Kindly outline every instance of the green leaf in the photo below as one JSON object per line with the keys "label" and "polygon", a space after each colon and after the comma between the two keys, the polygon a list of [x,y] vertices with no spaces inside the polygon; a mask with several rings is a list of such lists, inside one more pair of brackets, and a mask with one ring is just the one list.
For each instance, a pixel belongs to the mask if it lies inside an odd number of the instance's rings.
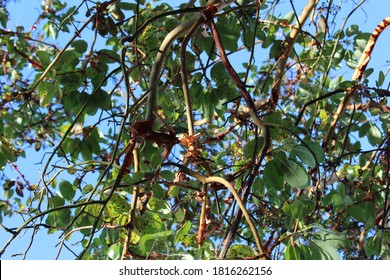
{"label": "green leaf", "polygon": [[381,71],[380,70],[378,79],[377,83],[377,87],[381,87],[382,86],[385,79],[385,75],[383,71]]}
{"label": "green leaf", "polygon": [[316,239],[311,241],[310,242],[310,249],[311,249],[313,253],[314,259],[327,260],[339,260],[340,258],[337,249],[330,244],[325,241]]}
{"label": "green leaf", "polygon": [[[387,247],[387,245],[383,246],[384,244],[388,244],[389,242],[389,233],[387,232],[377,232],[377,234],[375,235],[373,240],[374,244],[374,251],[376,255],[381,255],[383,251],[384,247]],[[387,235],[387,239],[386,237]]]}
{"label": "green leaf", "polygon": [[359,25],[356,24],[352,24],[351,26],[347,28],[346,33],[347,36],[350,37],[354,35],[360,34],[359,33]]}
{"label": "green leaf", "polygon": [[77,57],[76,52],[73,50],[67,50],[62,53],[62,54],[58,59],[55,64],[55,67],[57,71],[65,72],[66,71],[74,71],[75,66],[78,64],[79,60]]}
{"label": "green leaf", "polygon": [[57,39],[58,33],[58,29],[56,25],[51,22],[47,22],[42,28],[43,32],[44,30],[45,32],[46,37],[48,37],[52,36],[54,38],[52,39]]}
{"label": "green leaf", "polygon": [[309,186],[309,177],[304,167],[298,163],[290,159],[288,159],[288,160],[280,162],[281,170],[283,173],[283,177],[289,185],[290,185],[299,189],[303,189]]}
{"label": "green leaf", "polygon": [[162,158],[161,154],[153,153],[150,159],[150,164],[151,162],[152,167],[156,169],[161,166],[162,160]]}
{"label": "green leaf", "polygon": [[336,89],[340,88],[340,84],[343,82],[344,78],[343,76],[339,76],[335,77],[335,78],[331,80],[329,87],[331,91]]}
{"label": "green leaf", "polygon": [[69,91],[73,90],[77,90],[83,83],[85,79],[85,77],[82,73],[78,72],[66,72],[57,78],[59,83],[63,86],[64,90]]}
{"label": "green leaf", "polygon": [[374,250],[374,244],[373,239],[375,238],[371,237],[368,237],[366,240],[364,248],[365,252],[367,256],[371,256],[373,254]]}
{"label": "green leaf", "polygon": [[114,51],[106,49],[101,49],[98,54],[103,63],[117,63],[120,61],[120,57],[118,53]]}
{"label": "green leaf", "polygon": [[80,146],[80,150],[82,157],[85,161],[93,159],[92,158],[92,152],[91,147],[85,142],[87,141],[82,141]]}
{"label": "green leaf", "polygon": [[172,182],[174,180],[174,176],[173,172],[172,172],[168,170],[163,170],[161,171],[160,172],[160,176],[166,180],[170,182]]}
{"label": "green leaf", "polygon": [[52,81],[43,81],[39,84],[38,89],[38,91],[40,99],[39,102],[42,107],[46,107],[49,106],[52,102],[54,96],[57,91],[58,88],[56,83]]}
{"label": "green leaf", "polygon": [[156,242],[159,240],[165,240],[165,239],[173,234],[173,231],[169,230],[168,231],[164,231],[152,234],[146,234],[142,236],[139,242],[139,247],[142,253],[145,254],[151,250]]}
{"label": "green leaf", "polygon": [[245,47],[246,45],[249,49],[252,46],[255,33],[256,20],[246,15],[244,15],[243,20],[245,19],[246,24],[242,24],[242,30],[241,39],[243,40]]}
{"label": "green leaf", "polygon": [[315,156],[316,158],[316,162],[320,163],[318,164],[322,163],[325,158],[325,153],[323,149],[319,143],[315,142],[308,141],[304,141],[305,144]]}
{"label": "green leaf", "polygon": [[167,228],[163,221],[163,217],[158,213],[152,212],[153,211],[148,211],[138,218],[144,223],[144,227],[143,232],[147,234],[150,234],[159,232],[167,230]]}
{"label": "green leaf", "polygon": [[179,207],[174,213],[175,218],[178,223],[182,223],[184,221],[185,217],[185,213],[186,211],[181,207]]}
{"label": "green leaf", "polygon": [[203,34],[200,34],[199,39],[195,41],[196,48],[200,51],[204,51],[211,57],[215,56],[214,51],[213,53],[214,47],[214,41],[212,37],[201,35]]}
{"label": "green leaf", "polygon": [[288,260],[301,260],[302,258],[301,250],[297,244],[288,243],[285,253],[285,259]]}
{"label": "green leaf", "polygon": [[350,196],[347,195],[345,190],[345,186],[343,183],[339,183],[337,186],[337,190],[338,192],[331,194],[331,199],[336,209],[340,210],[344,209],[349,206],[353,204],[353,202]]}
{"label": "green leaf", "polygon": [[371,34],[369,33],[359,33],[354,39],[354,45],[357,47],[355,48],[361,52],[364,50],[367,44],[367,42]]}
{"label": "green leaf", "polygon": [[139,182],[143,180],[145,176],[145,173],[143,172],[135,172],[133,175],[133,180],[135,183]]}
{"label": "green leaf", "polygon": [[355,219],[365,224],[365,227],[367,230],[373,228],[375,225],[375,211],[373,203],[369,201],[365,201],[352,206],[348,208],[348,213]]}
{"label": "green leaf", "polygon": [[339,210],[341,206],[343,208],[345,208],[346,207],[345,202],[343,196],[338,193],[336,193],[332,195],[332,202]]}
{"label": "green leaf", "polygon": [[130,210],[130,206],[129,204],[124,197],[118,194],[114,193],[110,199],[106,206],[106,213],[111,224],[116,225],[125,225],[127,222],[127,216]]}
{"label": "green leaf", "polygon": [[282,190],[284,187],[284,182],[283,175],[277,160],[272,160],[268,162],[267,161],[264,171],[264,176],[266,184],[266,185],[272,189],[277,190]]}
{"label": "green leaf", "polygon": [[310,201],[311,200],[305,201],[301,201],[303,200],[296,199],[291,205],[291,216],[296,219],[298,219],[300,220],[304,218],[312,211],[314,206],[314,202]]}
{"label": "green leaf", "polygon": [[89,204],[91,205],[86,205],[85,209],[84,210],[85,213],[88,213],[88,216],[93,217],[98,217],[99,212],[101,207],[99,204]]}
{"label": "green leaf", "polygon": [[270,49],[270,55],[269,53],[270,58],[278,58],[280,56],[282,47],[282,41],[280,40],[275,40],[272,45]]}
{"label": "green leaf", "polygon": [[303,257],[303,260],[312,260],[316,258],[313,258],[312,253],[309,248],[308,246],[301,246],[300,249],[301,249],[301,253]]}
{"label": "green leaf", "polygon": [[227,255],[227,259],[232,259],[234,260],[243,259],[247,258],[254,257],[257,255],[255,250],[250,246],[242,244],[235,244],[229,249]]}
{"label": "green leaf", "polygon": [[183,225],[176,233],[174,241],[175,244],[179,242],[180,241],[184,240],[185,237],[189,232],[191,228],[191,223],[192,222],[188,221],[187,222],[183,224]]}
{"label": "green leaf", "polygon": [[59,189],[61,194],[63,198],[69,201],[72,201],[74,197],[76,192],[74,187],[73,186],[69,181],[63,180],[62,180],[59,185]]}
{"label": "green leaf", "polygon": [[126,10],[134,10],[135,12],[137,5],[133,3],[119,2],[118,5],[121,9]]}
{"label": "green leaf", "polygon": [[3,28],[7,28],[6,27],[8,20],[8,14],[5,8],[4,7],[0,7],[0,22],[3,27]]}
{"label": "green leaf", "polygon": [[69,91],[71,92],[66,93],[64,100],[64,108],[67,112],[71,112],[72,113],[77,114],[83,105],[86,101],[88,97],[86,93],[82,92],[74,91]]}
{"label": "green leaf", "polygon": [[246,143],[244,147],[243,152],[244,157],[248,159],[252,159],[257,156],[264,144],[264,138],[262,137],[257,138],[259,139],[253,139]]}
{"label": "green leaf", "polygon": [[120,236],[120,229],[118,228],[105,228],[104,233],[105,233],[104,238],[104,242],[107,244],[113,244],[117,242]]}
{"label": "green leaf", "polygon": [[211,78],[215,81],[217,85],[222,84],[222,85],[229,84],[229,83],[231,79],[224,66],[222,62],[218,62],[212,67],[210,72]]}
{"label": "green leaf", "polygon": [[368,135],[367,135],[369,143],[374,146],[380,144],[382,141],[382,134],[378,127],[374,124],[370,126],[370,129]]}
{"label": "green leaf", "polygon": [[92,159],[92,155],[95,151],[96,152],[100,151],[99,143],[93,138],[89,136],[82,140],[78,146],[76,146],[80,152],[82,156],[82,157],[85,161],[90,160]]}
{"label": "green leaf", "polygon": [[101,109],[105,110],[109,110],[112,108],[111,99],[110,95],[105,91],[100,89],[94,93],[94,94],[89,104],[91,106],[95,106],[100,108]]}
{"label": "green leaf", "polygon": [[82,54],[86,51],[88,47],[88,43],[86,41],[82,40],[76,40],[72,42],[71,45],[75,50],[77,52]]}
{"label": "green leaf", "polygon": [[180,187],[173,185],[169,187],[168,194],[171,197],[178,197],[180,193]]}
{"label": "green leaf", "polygon": [[238,47],[238,40],[240,33],[240,26],[236,21],[236,17],[233,15],[226,15],[228,16],[221,17],[219,18],[217,23],[216,24],[225,50],[232,51],[236,51]]}
{"label": "green leaf", "polygon": [[390,125],[390,113],[383,113],[380,117],[380,119],[384,124],[389,125]]}
{"label": "green leaf", "polygon": [[161,200],[156,199],[158,198],[152,197],[149,200],[148,205],[151,210],[152,211],[159,214],[160,216],[161,217],[167,219],[171,217],[172,212],[172,208],[170,204],[167,201]]}
{"label": "green leaf", "polygon": [[284,17],[284,19],[288,21],[289,24],[293,24],[293,20],[294,21],[296,16],[294,12],[292,11],[288,12]]}
{"label": "green leaf", "polygon": [[208,120],[212,120],[214,116],[215,108],[218,103],[219,100],[214,91],[210,92],[208,92],[206,91],[202,97],[202,100],[201,107],[206,119]]}
{"label": "green leaf", "polygon": [[53,208],[63,206],[65,203],[64,199],[60,196],[58,195],[56,195],[52,197],[51,200],[51,201],[53,204],[52,206]]}
{"label": "green leaf", "polygon": [[113,19],[109,16],[108,15],[105,19],[104,23],[107,29],[110,34],[111,35],[115,37],[116,36],[118,32],[118,28],[115,23]]}
{"label": "green leaf", "polygon": [[154,196],[158,199],[163,199],[165,197],[165,193],[164,189],[159,185],[161,184],[154,183],[152,186],[152,191]]}
{"label": "green leaf", "polygon": [[371,127],[371,125],[367,122],[365,123],[360,127],[359,132],[359,137],[361,137],[361,138],[366,136],[368,134]]}
{"label": "green leaf", "polygon": [[107,255],[110,259],[115,260],[119,260],[121,258],[122,252],[122,245],[119,243],[115,243],[110,246],[107,252]]}
{"label": "green leaf", "polygon": [[71,213],[70,209],[62,209],[57,212],[56,213],[57,218],[58,216],[57,225],[58,227],[62,227],[63,228],[68,227],[71,220]]}
{"label": "green leaf", "polygon": [[42,67],[46,69],[49,64],[51,63],[51,59],[49,53],[45,51],[39,50],[34,54],[36,54]]}
{"label": "green leaf", "polygon": [[315,168],[316,164],[316,159],[314,153],[315,152],[310,151],[306,146],[302,145],[298,145],[294,146],[290,154],[290,155],[297,156],[301,159],[303,163],[307,164],[309,167],[314,168]]}

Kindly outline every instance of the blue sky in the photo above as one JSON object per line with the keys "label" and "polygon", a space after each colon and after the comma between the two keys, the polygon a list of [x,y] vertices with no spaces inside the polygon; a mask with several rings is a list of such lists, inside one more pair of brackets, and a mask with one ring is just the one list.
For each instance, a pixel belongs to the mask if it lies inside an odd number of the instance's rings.
{"label": "blue sky", "polygon": [[[390,0],[369,0],[348,21],[347,26],[354,23],[359,25],[360,29],[366,32],[371,32],[385,17],[389,16]],[[14,2],[12,1],[7,5],[11,16],[11,22],[8,27],[14,29],[15,26],[22,25],[29,29],[38,16],[40,11],[37,7],[41,5],[41,0],[17,0]],[[28,259],[53,259],[56,255],[59,249],[54,246],[60,242],[56,234],[48,236],[45,229],[41,229],[38,233],[30,250],[27,256]],[[375,71],[371,78],[374,82],[378,75],[379,70],[386,72],[390,64],[390,55],[389,51],[390,39],[390,30],[386,30],[380,37],[373,53],[371,61],[368,68],[374,68]],[[27,175],[27,179],[31,182],[37,182],[40,177],[39,171],[43,167],[37,163],[41,161],[42,154],[36,154],[31,150],[27,152],[27,158],[17,162],[18,167]],[[20,257],[14,258],[10,258],[13,253],[23,253],[26,249],[30,241],[31,231],[25,236],[22,236],[14,241],[3,256],[3,259],[20,259]],[[281,8],[275,12],[283,15],[290,10],[290,1],[281,1],[279,8]],[[348,12],[355,6],[357,1],[347,0],[343,0],[342,9]],[[9,227],[17,226],[21,224],[22,220],[15,216],[10,220],[5,220],[4,224]],[[0,246],[1,248],[8,239],[9,235],[0,230]],[[306,0],[293,1],[298,13],[306,3]],[[61,254],[60,259],[74,259],[74,256],[65,249]],[[346,76],[347,80],[351,75],[353,71],[346,67],[341,70],[341,74],[348,73]],[[18,175],[10,168],[5,169],[9,178]],[[55,41],[61,46],[65,44],[67,38],[61,37]],[[173,6],[177,3],[181,3],[186,1],[168,1]],[[72,0],[67,3],[80,3],[80,1]],[[389,77],[384,82],[384,88],[389,82]],[[342,20],[345,16],[340,16],[338,20]]]}

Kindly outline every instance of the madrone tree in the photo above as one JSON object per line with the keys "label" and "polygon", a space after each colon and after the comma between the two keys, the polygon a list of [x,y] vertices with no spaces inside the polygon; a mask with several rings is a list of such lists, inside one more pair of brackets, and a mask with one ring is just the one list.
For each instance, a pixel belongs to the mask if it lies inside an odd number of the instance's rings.
{"label": "madrone tree", "polygon": [[[362,30],[357,23],[348,21],[353,14],[364,8],[365,0],[349,9],[330,1],[308,0],[296,7],[297,1],[165,1],[72,1],[44,0],[35,22],[29,27],[16,26],[4,0],[0,9],[1,79],[0,163],[3,194],[0,204],[2,234],[9,239],[3,244],[0,255],[21,235],[33,243],[36,232],[61,233],[57,249],[59,259],[63,250],[69,250],[78,259],[382,259],[389,258],[390,113],[388,85],[384,84],[386,73],[380,71],[378,77],[373,77],[369,62],[376,43],[390,22],[390,17],[378,20],[376,30]],[[22,217],[24,222],[16,227],[7,225],[14,216]],[[33,171],[40,174],[39,180],[29,181]],[[27,247],[21,257],[29,258]]]}

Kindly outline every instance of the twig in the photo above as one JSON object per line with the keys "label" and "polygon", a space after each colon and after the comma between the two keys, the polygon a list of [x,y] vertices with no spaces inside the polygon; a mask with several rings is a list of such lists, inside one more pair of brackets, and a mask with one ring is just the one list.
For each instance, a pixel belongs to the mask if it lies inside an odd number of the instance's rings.
{"label": "twig", "polygon": [[284,46],[283,47],[273,83],[272,88],[270,100],[272,107],[275,108],[277,104],[280,94],[280,90],[282,82],[288,59],[293,48],[295,42],[299,34],[299,32],[309,16],[312,10],[314,9],[318,2],[318,0],[309,0],[308,4],[306,5],[294,26],[284,42]]}
{"label": "twig", "polygon": [[[122,255],[121,259],[123,260],[126,258],[128,251],[128,247],[130,243],[131,238],[131,234],[133,230],[134,226],[135,215],[136,211],[139,192],[139,188],[135,185],[133,188],[132,200],[131,205],[131,209],[128,217],[127,226],[126,224],[127,231],[126,236],[123,247]],[[134,172],[138,172],[139,170],[139,166],[138,149],[135,149],[131,152],[133,152],[134,164]]]}

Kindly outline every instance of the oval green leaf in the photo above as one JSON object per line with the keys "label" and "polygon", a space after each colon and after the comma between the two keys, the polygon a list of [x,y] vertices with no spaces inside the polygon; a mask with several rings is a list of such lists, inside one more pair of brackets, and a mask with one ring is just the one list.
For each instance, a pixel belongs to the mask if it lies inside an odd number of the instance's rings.
{"label": "oval green leaf", "polygon": [[74,189],[72,184],[68,181],[64,180],[62,180],[59,185],[60,192],[63,198],[69,201],[70,201],[74,198],[75,194],[75,189]]}
{"label": "oval green leaf", "polygon": [[283,177],[289,185],[290,185],[299,189],[303,189],[309,186],[309,178],[308,174],[304,168],[298,163],[290,159],[286,160],[288,161],[282,161],[281,164],[281,169],[283,173]]}
{"label": "oval green leaf", "polygon": [[119,260],[121,256],[122,252],[122,248],[120,243],[116,243],[112,245],[111,245],[108,250],[107,255],[110,259],[115,260]]}
{"label": "oval green leaf", "polygon": [[284,181],[282,173],[280,169],[280,167],[275,160],[270,160],[272,161],[267,162],[264,171],[264,176],[266,184],[266,185],[272,189],[277,190],[282,190],[284,185]]}
{"label": "oval green leaf", "polygon": [[314,153],[308,149],[308,148],[303,145],[298,145],[294,146],[291,152],[291,155],[297,156],[298,158],[302,160],[302,162],[312,168],[315,168],[316,164],[316,159]]}

